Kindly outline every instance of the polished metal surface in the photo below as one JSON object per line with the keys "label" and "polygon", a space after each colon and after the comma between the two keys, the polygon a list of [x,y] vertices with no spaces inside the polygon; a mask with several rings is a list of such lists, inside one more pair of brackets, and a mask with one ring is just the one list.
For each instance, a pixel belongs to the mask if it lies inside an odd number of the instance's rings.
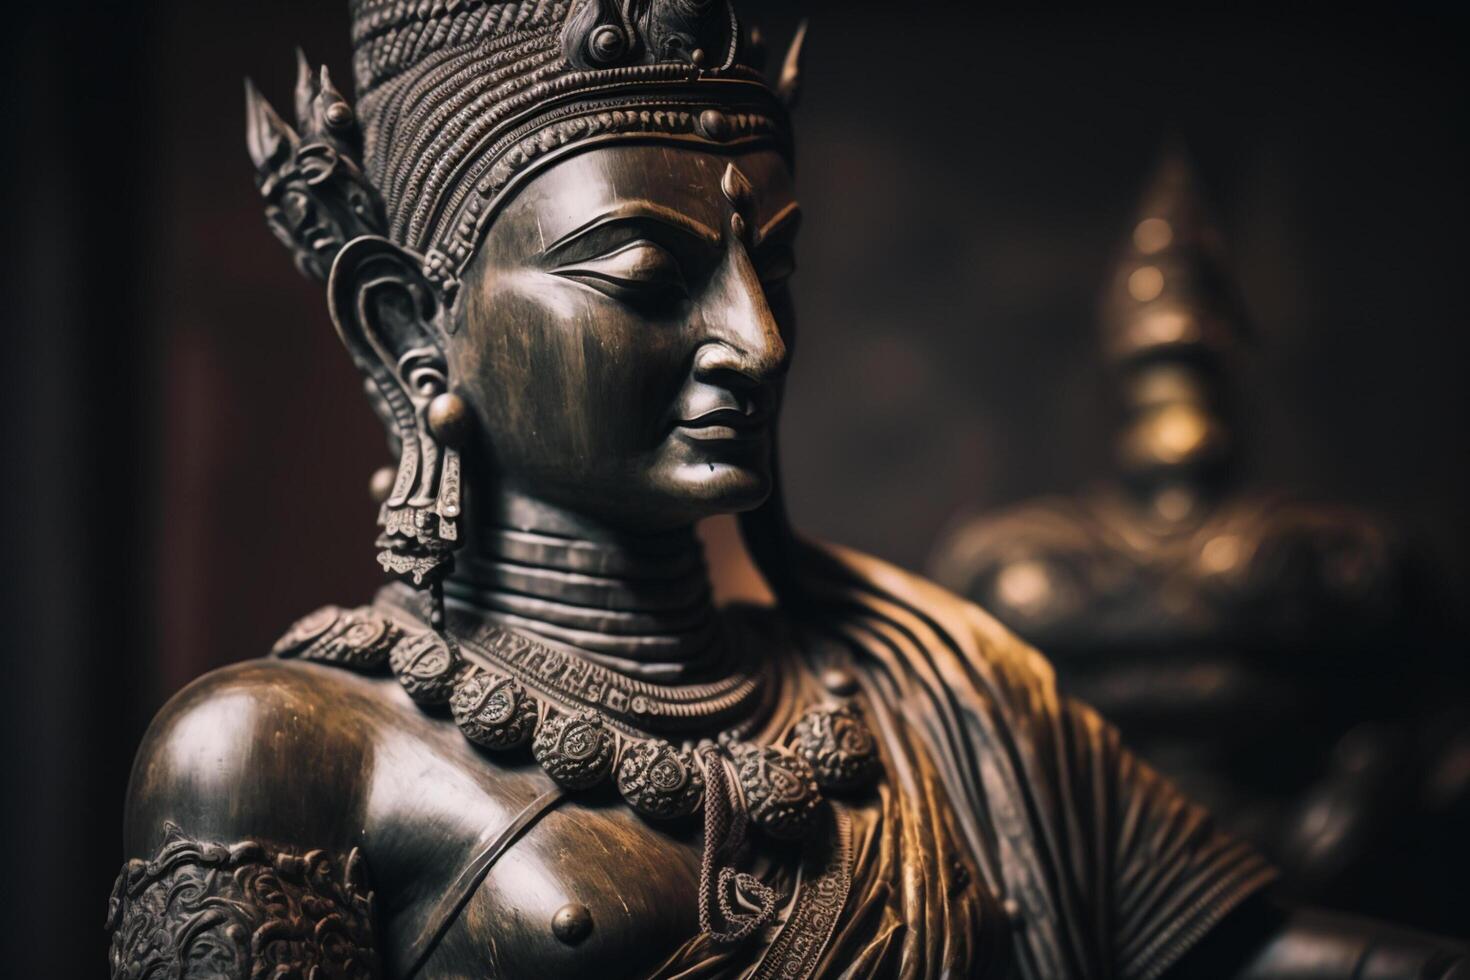
{"label": "polished metal surface", "polygon": [[[164,707],[140,749],[128,798],[125,870],[112,906],[113,976],[538,977],[1153,977],[1178,964],[1200,937],[1252,904],[1275,872],[1128,752],[1100,716],[1057,693],[1048,665],[973,606],[877,560],[805,542],[785,523],[775,465],[775,422],[795,334],[789,282],[797,223],[787,108],[798,87],[800,37],[769,85],[751,63],[756,47],[727,4],[709,0],[464,3],[356,0],[357,103],[349,106],[323,73],[304,72],[296,131],[251,95],[251,145],[273,225],[309,274],[327,274],[332,317],[385,422],[399,463],[383,490],[378,561],[396,581],[365,607],[330,607],[293,625],[272,656],[206,675]],[[735,511],[777,600],[772,607],[715,607],[690,527],[703,517]],[[681,812],[692,758],[704,783],[698,814]]]}

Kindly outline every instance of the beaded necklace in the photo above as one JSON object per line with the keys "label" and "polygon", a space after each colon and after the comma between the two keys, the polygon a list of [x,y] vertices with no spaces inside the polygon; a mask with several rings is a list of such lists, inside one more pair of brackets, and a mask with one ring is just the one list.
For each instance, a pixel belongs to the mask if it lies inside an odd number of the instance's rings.
{"label": "beaded necklace", "polygon": [[[656,820],[689,816],[703,807],[710,766],[718,765],[734,790],[732,802],[752,824],[777,840],[800,840],[811,836],[824,805],[822,791],[850,791],[868,784],[881,768],[876,742],[850,695],[808,708],[771,745],[746,740],[772,704],[774,689],[770,666],[742,649],[734,650],[724,679],[704,684],[661,684],[630,678],[540,640],[473,616],[454,616],[444,632],[406,627],[376,608],[326,606],[296,622],[274,646],[272,654],[330,664],[370,674],[390,669],[411,699],[424,708],[447,706],[464,737],[492,753],[530,748],[533,757],[559,786],[572,791],[585,790],[612,779],[626,802],[643,817]],[[678,745],[660,735],[701,731],[721,734]]]}

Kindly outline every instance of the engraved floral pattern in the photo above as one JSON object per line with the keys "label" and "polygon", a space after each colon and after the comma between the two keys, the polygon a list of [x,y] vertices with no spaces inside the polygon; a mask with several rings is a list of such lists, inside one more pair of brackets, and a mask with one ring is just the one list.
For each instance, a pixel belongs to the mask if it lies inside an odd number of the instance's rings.
{"label": "engraved floral pattern", "polygon": [[584,711],[574,714],[557,714],[544,721],[536,732],[532,746],[533,754],[542,767],[556,782],[569,789],[584,789],[596,784],[611,774],[616,752],[616,736],[596,711]]}
{"label": "engraved floral pattern", "polygon": [[506,676],[481,670],[472,670],[463,675],[450,701],[450,707],[458,727],[468,740],[487,748],[501,750],[512,749],[524,744],[533,734],[538,714],[538,705],[521,684]]}
{"label": "engraved floral pattern", "polygon": [[112,980],[208,980],[247,977],[256,980],[372,980],[382,975],[373,935],[373,893],[367,888],[364,861],[355,849],[341,862],[319,849],[299,855],[247,841],[228,846],[191,839],[169,824],[164,844],[153,861],[131,860],[121,871],[109,903],[110,959]]}
{"label": "engraved floral pattern", "polygon": [[679,750],[663,739],[637,743],[626,751],[618,769],[617,786],[624,799],[637,811],[644,816],[656,819],[670,819],[689,815],[699,808],[704,792],[704,780],[691,753]]}
{"label": "engraved floral pattern", "polygon": [[812,769],[819,784],[824,788],[837,790],[858,788],[871,781],[876,775],[880,765],[876,741],[870,729],[850,704],[834,707],[819,706],[807,711],[794,728],[797,753]]}
{"label": "engraved floral pattern", "polygon": [[729,749],[736,765],[737,776],[752,822],[772,837],[784,840],[796,840],[810,836],[823,801],[811,768],[797,754],[783,747],[738,743]]}
{"label": "engraved floral pattern", "polygon": [[396,644],[389,655],[390,666],[402,686],[414,701],[427,705],[444,704],[450,699],[456,678],[463,665],[460,655],[452,642],[435,633],[426,631],[412,635]]}

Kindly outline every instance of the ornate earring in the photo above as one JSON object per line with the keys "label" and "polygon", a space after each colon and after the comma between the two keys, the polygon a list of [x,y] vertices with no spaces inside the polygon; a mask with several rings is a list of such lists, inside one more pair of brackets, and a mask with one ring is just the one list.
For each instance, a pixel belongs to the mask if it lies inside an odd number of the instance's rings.
{"label": "ornate earring", "polygon": [[[435,511],[438,515],[440,536],[452,548],[458,544],[457,524],[461,511],[461,456],[472,432],[473,420],[468,404],[458,395],[446,390],[432,399],[425,413],[429,433],[441,446],[440,470]],[[435,626],[442,629],[443,616],[441,583],[436,580],[433,585]]]}
{"label": "ornate earring", "polygon": [[[445,391],[432,398],[425,415],[430,435],[441,445],[441,469],[435,510],[441,518],[441,536],[452,541],[457,537],[457,520],[461,511],[460,459],[471,434],[473,422],[469,407],[461,397],[453,392]],[[448,536],[442,533],[446,524],[450,530]]]}
{"label": "ornate earring", "polygon": [[447,389],[446,370],[437,348],[430,345],[411,350],[400,359],[397,374],[412,405],[405,405],[399,424],[403,449],[394,487],[381,507],[380,521],[385,533],[380,539],[379,561],[385,570],[429,591],[432,598],[431,622],[437,630],[443,624],[442,579],[452,565],[453,550],[459,545],[458,523],[461,513],[461,452],[470,440],[474,416],[463,398]]}

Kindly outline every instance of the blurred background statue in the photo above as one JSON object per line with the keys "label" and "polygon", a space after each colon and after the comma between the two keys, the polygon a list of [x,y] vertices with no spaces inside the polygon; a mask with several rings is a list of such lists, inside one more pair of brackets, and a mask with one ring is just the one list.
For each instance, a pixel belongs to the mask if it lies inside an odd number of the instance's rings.
{"label": "blurred background statue", "polygon": [[[1280,862],[1295,893],[1335,904],[1402,914],[1450,927],[1448,887],[1464,864],[1465,848],[1452,827],[1466,816],[1470,770],[1463,718],[1424,709],[1453,703],[1437,687],[1434,643],[1416,612],[1427,588],[1392,526],[1356,508],[1307,500],[1245,480],[1239,418],[1232,408],[1232,366],[1253,335],[1186,153],[1167,147],[1148,185],[1102,303],[1101,342],[1120,408],[1112,474],[1077,494],[1051,495],[963,520],[941,538],[931,569],[938,580],[982,605],[1053,658],[1065,687],[1115,720],[1132,745]],[[1385,903],[1383,884],[1413,868],[1423,890]]]}

